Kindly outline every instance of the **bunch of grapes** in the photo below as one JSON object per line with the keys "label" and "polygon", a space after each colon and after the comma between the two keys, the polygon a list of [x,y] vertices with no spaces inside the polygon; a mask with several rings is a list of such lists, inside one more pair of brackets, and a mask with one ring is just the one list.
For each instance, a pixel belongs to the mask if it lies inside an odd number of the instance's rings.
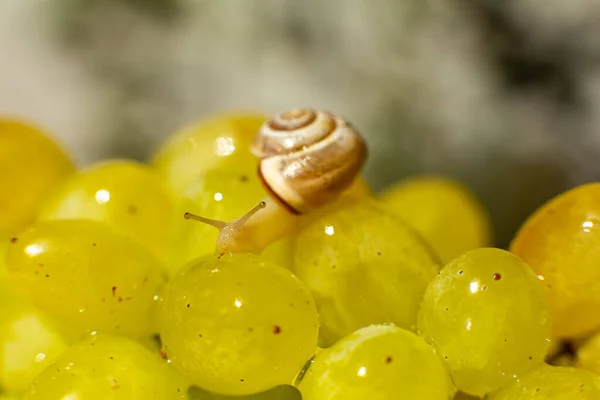
{"label": "bunch of grapes", "polygon": [[488,215],[471,191],[446,177],[415,176],[376,196],[360,176],[367,154],[365,143],[351,125],[334,115],[314,110],[291,110],[269,119],[257,114],[227,114],[205,119],[176,133],[145,163],[114,159],[81,168],[40,127],[18,120],[0,119],[0,333],[0,400],[238,400],[384,400],[391,399],[600,400],[600,203],[600,184],[587,184],[557,196],[528,219],[508,250],[493,248]]}

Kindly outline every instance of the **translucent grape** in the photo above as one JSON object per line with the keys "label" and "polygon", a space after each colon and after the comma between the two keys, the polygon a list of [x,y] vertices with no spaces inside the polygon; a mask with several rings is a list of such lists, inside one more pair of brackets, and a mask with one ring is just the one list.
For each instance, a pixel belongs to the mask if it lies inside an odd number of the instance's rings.
{"label": "translucent grape", "polygon": [[427,285],[436,274],[439,267],[431,253],[421,239],[395,216],[386,212],[373,201],[364,201],[321,216],[300,232],[296,238],[294,246],[294,271],[301,280],[306,283],[313,293],[321,318],[320,344],[326,347],[358,329],[372,324],[389,322],[405,328],[416,326],[418,308]]}
{"label": "translucent grape", "polygon": [[59,220],[40,223],[13,240],[8,255],[8,266],[12,281],[42,310],[54,317],[75,335],[88,330],[97,330],[120,333],[137,337],[148,336],[154,333],[153,315],[159,287],[164,281],[162,267],[146,249],[135,241],[127,239],[101,223],[87,220]]}
{"label": "translucent grape", "polygon": [[530,217],[517,234],[511,246],[511,251],[525,260],[536,272],[544,282],[549,299],[549,303],[554,326],[553,333],[557,338],[567,338],[576,337],[593,332],[600,327],[600,315],[597,311],[600,306],[600,244],[600,184],[596,183],[581,186],[564,193],[551,200]]}
{"label": "translucent grape", "polygon": [[600,332],[590,338],[581,345],[577,350],[577,354],[576,358],[578,367],[588,370],[600,376]]}
{"label": "translucent grape", "polygon": [[19,232],[34,220],[39,206],[46,196],[75,169],[74,164],[61,148],[37,127],[16,120],[0,119],[0,189],[0,240],[8,239]]}
{"label": "translucent grape", "polygon": [[190,400],[302,400],[300,393],[297,389],[292,386],[286,385],[284,386],[279,386],[265,392],[244,396],[232,396],[216,394],[211,393],[196,387],[191,388],[189,392]]}
{"label": "translucent grape", "polygon": [[445,178],[432,176],[420,176],[401,183],[387,190],[382,197],[383,202],[388,210],[399,216],[429,242],[444,263],[449,262],[466,252],[477,248],[489,246],[491,242],[491,230],[489,217],[477,198],[468,189],[457,182]]}
{"label": "translucent grape", "polygon": [[489,400],[596,400],[600,399],[600,378],[587,371],[566,367],[542,366],[531,371],[498,392],[488,396]]}
{"label": "translucent grape", "polygon": [[441,359],[427,343],[412,332],[391,326],[372,326],[357,331],[317,355],[299,386],[303,400],[326,400],[333,399],[356,400],[420,399],[435,400],[448,400],[453,396],[455,389],[448,373]]}
{"label": "translucent grape", "polygon": [[172,364],[194,384],[214,393],[233,395],[245,395],[261,392],[281,384],[291,384],[295,376],[315,351],[318,332],[318,314],[308,289],[287,270],[253,255],[240,253],[221,256],[210,255],[197,259],[168,283],[159,306],[159,327],[164,349]]}
{"label": "translucent grape", "polygon": [[169,253],[175,231],[175,223],[183,222],[181,215],[177,213],[175,200],[152,169],[136,162],[115,160],[94,165],[71,176],[51,198],[43,206],[40,215],[41,219],[91,219],[105,222],[127,235],[131,235],[149,248],[166,266],[171,257]]}
{"label": "translucent grape", "polygon": [[153,164],[159,172],[177,193],[184,195],[189,188],[202,181],[204,176],[207,171],[217,170],[237,174],[240,179],[251,177],[255,177],[258,163],[256,158],[249,149],[256,135],[267,118],[259,114],[247,113],[229,113],[231,114],[215,115],[183,128],[172,136],[158,151],[153,158]]}
{"label": "translucent grape", "polygon": [[40,374],[36,378],[25,396],[24,400],[135,400],[187,400],[187,383],[159,358],[158,354],[154,354],[133,340],[109,334],[93,332],[73,345]]}
{"label": "translucent grape", "polygon": [[34,307],[11,287],[7,282],[1,282],[0,287],[0,347],[0,387],[12,393],[22,393],[27,389],[35,376],[51,363],[53,359],[64,351],[68,345],[51,319]]}
{"label": "translucent grape", "polygon": [[550,329],[546,299],[542,285],[533,272],[522,260],[508,252],[499,249],[485,248],[471,251],[447,264],[427,288],[419,315],[419,334],[434,346],[449,366],[457,388],[466,393],[479,396],[497,389],[544,361],[549,344]]}

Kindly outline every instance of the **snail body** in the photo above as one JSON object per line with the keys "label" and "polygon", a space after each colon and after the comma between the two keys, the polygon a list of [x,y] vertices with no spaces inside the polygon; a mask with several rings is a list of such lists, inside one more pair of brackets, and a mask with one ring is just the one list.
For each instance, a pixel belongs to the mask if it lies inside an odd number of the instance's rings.
{"label": "snail body", "polygon": [[296,224],[292,220],[330,203],[342,194],[354,181],[359,174],[367,158],[367,147],[365,142],[352,126],[342,119],[323,111],[308,109],[294,109],[279,114],[267,121],[260,129],[252,145],[252,152],[258,159],[258,173],[264,186],[269,194],[260,204],[243,217],[231,222],[216,221],[187,213],[184,218],[197,220],[212,225],[219,229],[221,233],[217,241],[217,253],[242,252],[252,252],[259,253],[269,244],[285,235]]}

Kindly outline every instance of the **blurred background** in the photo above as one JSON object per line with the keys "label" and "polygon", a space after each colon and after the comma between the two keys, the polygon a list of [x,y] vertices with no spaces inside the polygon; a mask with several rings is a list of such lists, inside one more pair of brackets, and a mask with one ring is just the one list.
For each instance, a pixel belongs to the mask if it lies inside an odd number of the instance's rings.
{"label": "blurred background", "polygon": [[127,157],[144,160],[177,128],[212,113],[233,110],[254,110],[274,113],[295,106],[321,107],[346,117],[366,135],[372,151],[365,176],[376,190],[415,173],[442,173],[460,180],[477,193],[492,213],[499,246],[505,246],[526,216],[547,199],[574,185],[598,179],[600,168],[600,0],[295,0],[0,0],[0,113],[24,116],[46,126],[74,153],[82,165],[108,157]]}

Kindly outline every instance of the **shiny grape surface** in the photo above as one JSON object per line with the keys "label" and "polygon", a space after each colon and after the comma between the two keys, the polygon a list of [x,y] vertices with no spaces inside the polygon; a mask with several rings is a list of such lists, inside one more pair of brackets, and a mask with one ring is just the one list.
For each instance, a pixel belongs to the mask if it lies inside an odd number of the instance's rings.
{"label": "shiny grape surface", "polygon": [[321,318],[320,345],[327,347],[343,337],[362,327],[377,323],[392,323],[405,328],[415,328],[418,308],[427,285],[440,269],[431,253],[422,240],[395,216],[388,213],[373,201],[366,200],[325,215],[313,222],[299,233],[294,243],[294,271],[301,280],[306,283],[313,293]]}
{"label": "shiny grape surface", "polygon": [[176,223],[183,223],[181,215],[176,212],[176,202],[174,198],[152,169],[142,164],[130,161],[114,160],[93,165],[71,176],[41,208],[40,219],[92,219],[106,223],[119,230],[125,235],[129,235],[148,247],[166,265],[170,265],[170,252]]}
{"label": "shiny grape surface", "polygon": [[504,250],[488,248],[471,251],[446,265],[427,288],[419,315],[419,333],[426,341],[434,346],[449,366],[454,381],[458,389],[466,393],[480,396],[498,389],[544,361],[549,344],[550,328],[546,298],[542,284],[531,269],[519,258]]}
{"label": "shiny grape surface", "polygon": [[189,395],[189,400],[302,400],[300,392],[292,386],[286,385],[284,386],[280,386],[265,392],[244,396],[230,396],[211,393],[196,387],[190,388]]}
{"label": "shiny grape surface", "polygon": [[371,326],[357,331],[317,355],[299,385],[303,400],[328,400],[333,399],[356,400],[370,399],[375,400],[410,399],[445,400],[452,398],[455,390],[449,375],[441,359],[427,343],[412,332],[392,326]]}
{"label": "shiny grape surface", "polygon": [[308,288],[286,269],[252,254],[229,254],[221,256],[210,255],[195,260],[183,271],[172,279],[166,287],[159,306],[159,328],[165,353],[175,367],[194,384],[214,393],[232,395],[244,395],[258,393],[282,384],[291,384],[294,378],[316,349],[319,319],[316,309]]}
{"label": "shiny grape surface", "polygon": [[596,183],[581,186],[564,193],[551,200],[528,219],[516,236],[510,250],[525,260],[543,280],[547,292],[554,325],[553,333],[556,337],[563,338],[575,337],[590,333],[600,328],[600,315],[597,311],[600,306],[600,223],[600,184]]}
{"label": "shiny grape surface", "polygon": [[30,124],[16,120],[0,118],[0,189],[0,240],[5,240],[17,234],[35,219],[38,208],[45,199],[75,168],[74,163],[63,150],[46,135],[40,128]]}
{"label": "shiny grape surface", "polygon": [[215,115],[184,127],[165,142],[153,157],[152,164],[178,194],[187,195],[187,191],[203,180],[206,172],[211,171],[229,172],[237,175],[241,180],[243,177],[255,179],[258,166],[257,158],[251,153],[251,144],[267,117],[256,113],[229,113],[220,115]]}
{"label": "shiny grape surface", "polygon": [[491,245],[491,225],[488,214],[474,194],[470,190],[459,183],[442,177],[430,176],[418,176],[400,183],[388,189],[381,198],[387,209],[400,217],[430,243],[443,262],[447,263],[466,252],[474,249]]}
{"label": "shiny grape surface", "polygon": [[523,376],[518,380],[513,381],[510,385],[496,393],[489,396],[489,400],[595,400],[600,399],[600,377],[587,371],[566,367],[541,366]]}
{"label": "shiny grape surface", "polygon": [[55,322],[31,304],[6,281],[1,281],[0,286],[0,385],[4,390],[13,393],[23,393],[28,387],[35,376],[51,363],[53,359],[64,351],[69,346],[60,333]]}
{"label": "shiny grape surface", "polygon": [[127,338],[109,334],[92,332],[69,348],[39,375],[35,379],[23,400],[69,400],[73,399],[86,400],[186,400],[187,383],[159,358],[158,353],[152,353],[140,344]]}
{"label": "shiny grape surface", "polygon": [[7,262],[11,280],[39,308],[56,318],[70,334],[79,334],[88,330],[98,330],[140,337],[154,333],[153,312],[155,308],[158,290],[164,279],[162,268],[149,251],[135,241],[127,239],[103,224],[95,221],[79,220],[57,220],[38,224],[12,240],[9,250]]}

